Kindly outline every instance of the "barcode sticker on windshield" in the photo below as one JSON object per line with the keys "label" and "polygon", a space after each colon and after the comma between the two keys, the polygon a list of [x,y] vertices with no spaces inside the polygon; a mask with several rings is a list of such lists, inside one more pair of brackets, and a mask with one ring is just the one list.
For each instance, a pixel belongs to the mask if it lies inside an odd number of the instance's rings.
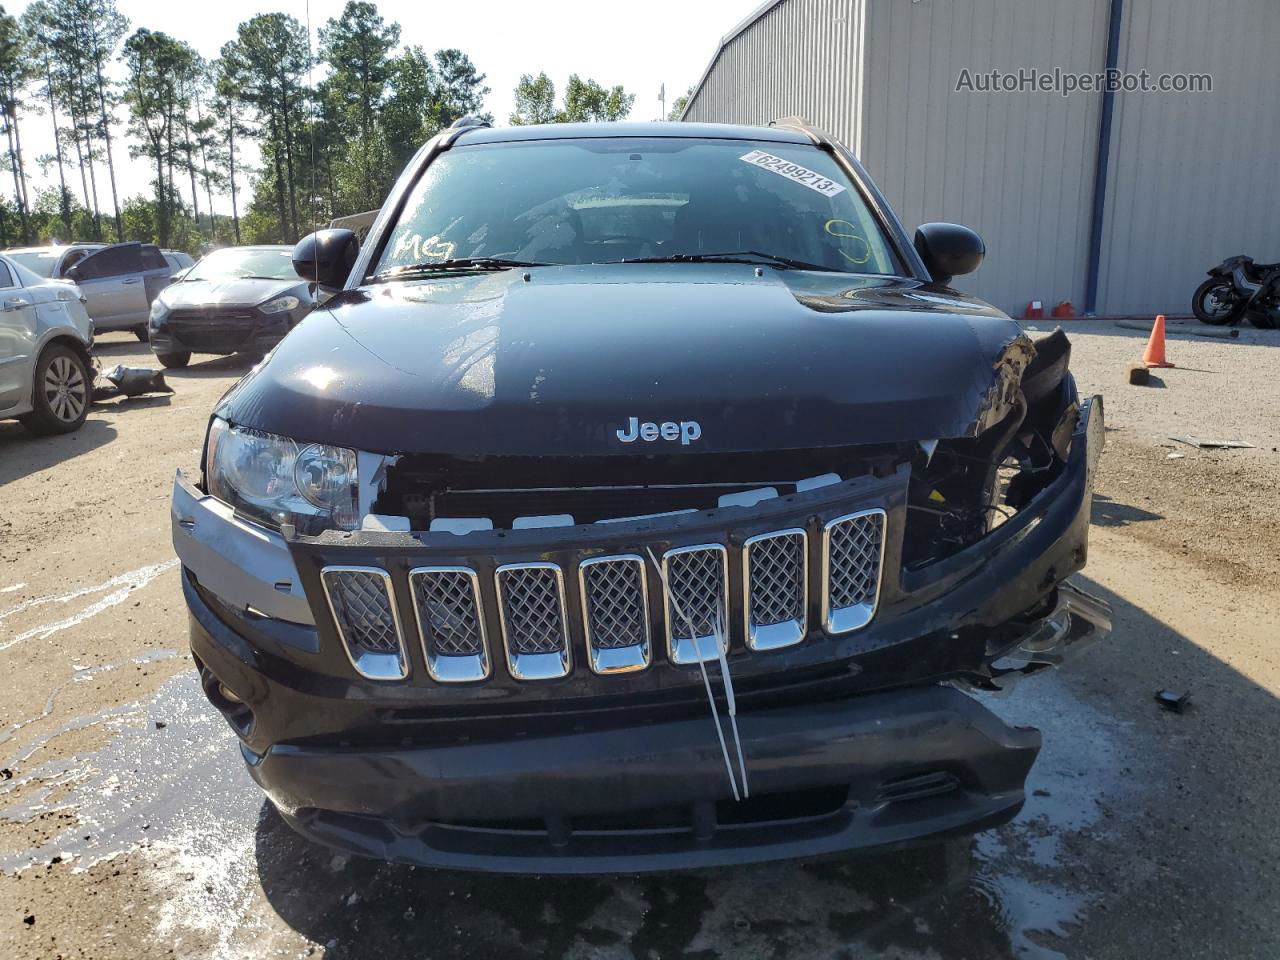
{"label": "barcode sticker on windshield", "polygon": [[770,171],[787,178],[829,197],[837,196],[846,189],[823,175],[787,160],[760,150],[754,150],[739,158],[743,161]]}

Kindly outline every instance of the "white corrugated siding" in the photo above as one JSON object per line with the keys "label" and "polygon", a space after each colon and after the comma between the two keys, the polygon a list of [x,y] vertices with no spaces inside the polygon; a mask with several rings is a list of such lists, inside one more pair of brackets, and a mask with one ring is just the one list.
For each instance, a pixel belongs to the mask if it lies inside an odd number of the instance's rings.
{"label": "white corrugated siding", "polygon": [[865,0],[783,0],[724,47],[701,87],[695,93],[683,118],[692,121],[761,124],[789,115],[798,115],[822,127],[847,144],[855,144],[859,93],[861,25]]}
{"label": "white corrugated siding", "polygon": [[920,222],[939,220],[963,223],[980,232],[989,247],[987,260],[978,272],[955,283],[1007,310],[1020,312],[1030,300],[1083,303],[1099,109],[1098,96],[1062,97],[1054,93],[979,93],[955,90],[963,69],[975,74],[1034,67],[1088,73],[1104,67],[1108,0],[966,0],[959,2],[883,0],[868,9],[861,158],[910,231]]}
{"label": "white corrugated siding", "polygon": [[980,272],[956,284],[1014,312],[1033,299],[1082,303],[1099,106],[1097,96],[957,92],[959,73],[1057,66],[1069,71],[1100,71],[1105,61],[1108,0],[925,0],[785,0],[725,46],[685,118],[757,124],[787,114],[799,114],[854,148],[911,233],[920,222],[943,219],[967,224],[984,235],[990,254]]}
{"label": "white corrugated siding", "polygon": [[1243,253],[1268,262],[1280,261],[1280,198],[1275,175],[1280,163],[1280,110],[1275,101],[1280,85],[1280,5],[1274,0],[1127,0],[1119,68],[1129,71],[1210,73],[1214,79],[1212,94],[1118,94],[1104,235],[1099,309],[1108,313],[1190,312],[1190,297],[1208,269],[1228,256]]}

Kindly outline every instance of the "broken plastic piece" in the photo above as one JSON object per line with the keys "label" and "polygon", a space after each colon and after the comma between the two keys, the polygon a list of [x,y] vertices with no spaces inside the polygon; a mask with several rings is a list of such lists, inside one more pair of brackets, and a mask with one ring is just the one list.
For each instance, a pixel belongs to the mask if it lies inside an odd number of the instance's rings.
{"label": "broken plastic piece", "polygon": [[1191,696],[1190,691],[1177,692],[1169,690],[1160,690],[1155,693],[1155,698],[1161,707],[1172,712],[1183,713],[1189,704]]}
{"label": "broken plastic piece", "polygon": [[821,475],[800,480],[796,484],[796,492],[799,493],[840,483],[842,479],[840,475],[835,473],[827,473]]}
{"label": "broken plastic piece", "polygon": [[438,517],[431,520],[429,528],[430,532],[448,532],[458,535],[479,531],[485,531],[495,529],[491,518],[446,518]]}
{"label": "broken plastic piece", "polygon": [[1226,440],[1202,438],[1190,435],[1171,436],[1170,439],[1203,449],[1226,448],[1253,448],[1254,444],[1241,440]]}
{"label": "broken plastic piece", "polygon": [[536,529],[569,526],[573,526],[575,522],[573,516],[569,514],[560,514],[558,515],[533,515],[516,517],[513,521],[513,529]]}
{"label": "broken plastic piece", "polygon": [[174,393],[173,389],[167,385],[163,371],[143,368],[129,368],[122,365],[116,365],[104,371],[101,376],[112,385],[95,387],[94,400],[106,399],[119,395],[130,397],[151,393]]}
{"label": "broken plastic piece", "polygon": [[765,487],[719,496],[718,501],[718,507],[742,506],[747,507],[753,506],[763,501],[778,498],[778,493],[775,487]]}
{"label": "broken plastic piece", "polygon": [[382,532],[399,532],[408,533],[411,529],[410,518],[403,516],[396,516],[370,513],[363,518],[361,529],[365,531]]}

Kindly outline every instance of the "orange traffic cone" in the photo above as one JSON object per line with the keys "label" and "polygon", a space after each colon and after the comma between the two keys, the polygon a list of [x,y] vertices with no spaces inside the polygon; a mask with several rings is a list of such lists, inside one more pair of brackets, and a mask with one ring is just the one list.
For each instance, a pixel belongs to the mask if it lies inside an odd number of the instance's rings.
{"label": "orange traffic cone", "polygon": [[1167,361],[1165,351],[1165,315],[1158,315],[1155,320],[1147,347],[1144,353],[1143,362],[1147,368],[1171,368],[1176,365]]}

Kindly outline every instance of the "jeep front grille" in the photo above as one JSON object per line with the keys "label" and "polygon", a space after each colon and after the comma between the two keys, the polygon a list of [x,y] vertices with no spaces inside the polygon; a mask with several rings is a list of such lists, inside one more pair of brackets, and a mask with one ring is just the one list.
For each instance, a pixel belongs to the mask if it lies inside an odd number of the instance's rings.
{"label": "jeep front grille", "polygon": [[885,512],[879,509],[858,512],[834,519],[824,526],[823,560],[826,581],[823,608],[824,627],[829,633],[840,634],[864,627],[873,617],[878,603],[883,559]]}
{"label": "jeep front grille", "polygon": [[728,630],[726,601],[727,567],[727,549],[721,544],[705,544],[668,550],[662,557],[663,571],[667,592],[665,607],[669,654],[673,662],[680,664],[717,659],[716,645],[718,641],[727,652]]}
{"label": "jeep front grille", "polygon": [[434,679],[443,682],[460,682],[483,679],[489,675],[489,661],[480,602],[479,580],[475,572],[467,567],[421,567],[410,570],[409,579],[412,589],[420,636],[429,672]]}
{"label": "jeep front grille", "polygon": [[512,674],[519,679],[547,679],[568,674],[570,662],[562,572],[558,565],[546,563],[520,563],[501,566],[495,571],[503,638]]}
{"label": "jeep front grille", "polygon": [[321,578],[333,618],[354,668],[362,675],[372,679],[399,679],[407,676],[408,670],[403,645],[403,637],[395,604],[391,576],[385,571],[375,567],[329,566],[321,570]]}
{"label": "jeep front grille", "polygon": [[807,539],[804,529],[793,529],[756,536],[746,541],[743,552],[744,576],[744,609],[746,620],[745,638],[748,647],[755,650],[770,650],[790,646],[803,640],[806,632],[807,582]]}
{"label": "jeep front grille", "polygon": [[[643,542],[630,554],[576,556],[565,550],[549,561],[497,565],[492,581],[476,572],[492,560],[446,566],[418,566],[393,576],[411,606],[428,674],[439,683],[481,682],[493,675],[493,659],[505,659],[510,676],[525,681],[556,679],[572,672],[575,646],[593,672],[602,675],[644,670],[656,660],[654,630],[663,630],[668,662],[681,666],[718,658],[717,641],[727,653],[732,642],[755,654],[802,644],[817,625],[833,636],[866,627],[875,615],[879,603],[887,516],[881,508],[841,515],[810,531],[798,526],[747,537],[731,556],[723,542],[678,546],[658,555],[659,569],[652,569]],[[323,566],[320,578],[338,633],[356,670],[370,679],[397,680],[409,675],[407,648],[397,610],[392,573],[372,566]],[[566,599],[565,571],[574,577],[571,610]]]}
{"label": "jeep front grille", "polygon": [[650,660],[649,623],[645,559],[637,555],[593,557],[579,564],[583,612],[583,627],[593,670],[598,673],[616,673],[644,669]]}

